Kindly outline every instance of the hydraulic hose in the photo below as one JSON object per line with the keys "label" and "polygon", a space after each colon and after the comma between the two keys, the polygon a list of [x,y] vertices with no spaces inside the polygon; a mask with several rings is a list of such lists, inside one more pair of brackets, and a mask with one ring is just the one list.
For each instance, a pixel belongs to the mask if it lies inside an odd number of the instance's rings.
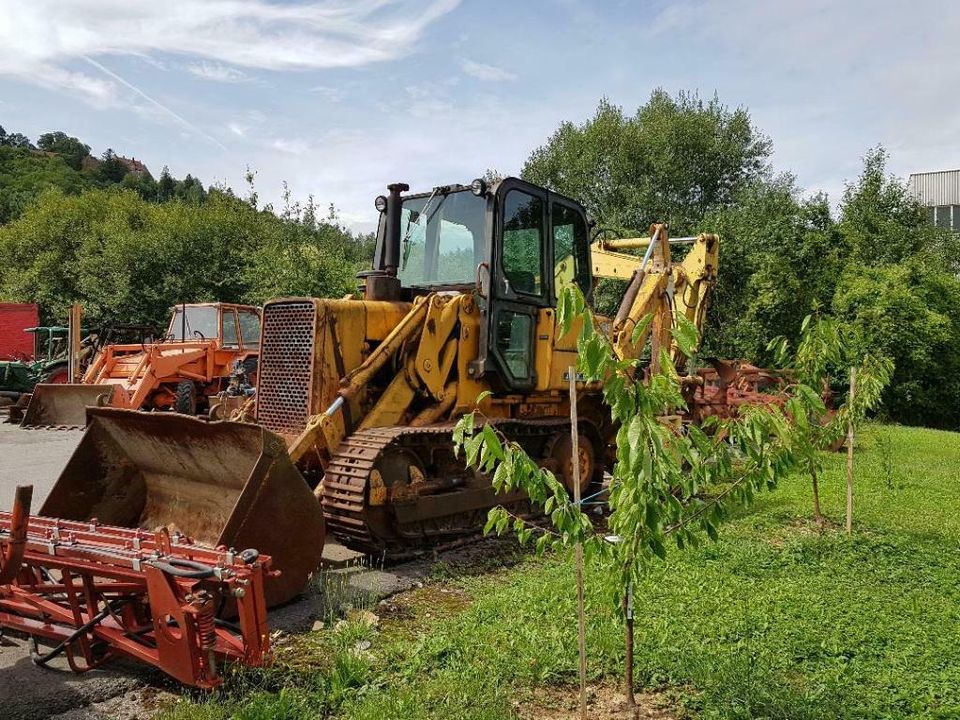
{"label": "hydraulic hose", "polygon": [[31,659],[37,666],[44,666],[63,652],[76,640],[126,604],[132,601],[133,597],[125,597],[108,605],[90,620],[78,628],[68,637],[47,653],[41,656],[36,649],[36,641],[34,637],[34,647],[31,651]]}

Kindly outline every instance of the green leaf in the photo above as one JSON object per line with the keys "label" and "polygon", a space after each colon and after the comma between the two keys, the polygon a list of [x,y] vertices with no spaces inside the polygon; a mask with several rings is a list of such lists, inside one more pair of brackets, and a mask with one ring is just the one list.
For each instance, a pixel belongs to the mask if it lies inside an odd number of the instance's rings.
{"label": "green leaf", "polygon": [[678,313],[676,316],[676,326],[671,331],[679,349],[687,357],[691,357],[697,349],[699,342],[699,334],[696,325],[685,316]]}
{"label": "green leaf", "polygon": [[500,461],[504,459],[504,450],[497,433],[491,425],[485,425],[481,432],[485,448],[486,459]]}
{"label": "green leaf", "polygon": [[661,541],[656,536],[649,539],[649,546],[655,555],[662,560],[666,559],[666,549]]}
{"label": "green leaf", "polygon": [[703,525],[706,532],[710,539],[715,542],[720,538],[716,529],[712,523],[708,521],[704,521]]}
{"label": "green leaf", "polygon": [[649,328],[653,320],[653,315],[649,313],[641,318],[634,328],[631,334],[631,343],[636,345],[645,334]]}

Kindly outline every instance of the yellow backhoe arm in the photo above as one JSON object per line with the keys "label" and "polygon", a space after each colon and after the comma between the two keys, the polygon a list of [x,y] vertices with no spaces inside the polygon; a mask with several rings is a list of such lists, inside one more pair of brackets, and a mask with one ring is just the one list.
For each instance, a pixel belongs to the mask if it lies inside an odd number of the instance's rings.
{"label": "yellow backhoe arm", "polygon": [[[650,238],[635,238],[595,241],[591,246],[593,274],[595,278],[629,279],[629,283],[613,322],[613,341],[615,354],[621,359],[638,357],[652,333],[653,341],[652,360],[657,363],[660,347],[669,346],[674,363],[681,362],[681,352],[672,339],[670,330],[678,323],[678,316],[682,315],[702,332],[709,289],[716,280],[719,240],[714,234],[702,234],[694,238],[682,238],[670,241],[666,225],[653,225]],[[691,243],[691,249],[681,263],[673,263],[670,250],[671,243]],[[646,315],[653,315],[653,321],[639,337],[633,338],[635,328]],[[619,250],[647,248],[642,259]]]}

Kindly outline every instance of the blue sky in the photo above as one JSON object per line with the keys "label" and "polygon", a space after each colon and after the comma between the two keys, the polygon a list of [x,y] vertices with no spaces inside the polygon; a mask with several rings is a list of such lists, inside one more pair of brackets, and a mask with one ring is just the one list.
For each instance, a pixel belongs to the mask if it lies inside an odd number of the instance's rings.
{"label": "blue sky", "polygon": [[604,94],[631,113],[655,88],[695,90],[750,109],[756,123],[774,142],[776,169],[794,171],[805,190],[827,190],[836,201],[845,181],[856,177],[864,151],[880,142],[890,150],[895,173],[960,167],[959,4],[947,2],[689,0],[650,2],[563,0],[164,0],[0,0],[0,125],[33,137],[57,128],[84,139],[97,154],[108,147],[143,160],[157,176],[165,163],[177,177],[191,172],[207,183],[224,182],[240,190],[247,166],[255,170],[260,198],[276,201],[286,180],[298,199],[312,193],[322,206],[333,202],[349,225],[366,229],[376,216],[371,203],[389,181],[404,180],[417,189],[474,178],[488,167],[515,174],[531,150],[543,143],[561,121],[588,119]]}

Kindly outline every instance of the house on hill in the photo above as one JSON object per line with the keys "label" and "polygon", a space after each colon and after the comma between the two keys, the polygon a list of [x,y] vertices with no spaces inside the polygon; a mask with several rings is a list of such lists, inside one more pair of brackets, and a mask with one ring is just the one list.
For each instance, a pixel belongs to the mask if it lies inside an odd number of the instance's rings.
{"label": "house on hill", "polygon": [[[127,172],[138,177],[153,177],[143,162],[133,158],[128,158],[117,155],[114,157],[127,168]],[[101,160],[92,156],[88,156],[83,159],[81,169],[84,171],[93,171],[101,164]]]}

